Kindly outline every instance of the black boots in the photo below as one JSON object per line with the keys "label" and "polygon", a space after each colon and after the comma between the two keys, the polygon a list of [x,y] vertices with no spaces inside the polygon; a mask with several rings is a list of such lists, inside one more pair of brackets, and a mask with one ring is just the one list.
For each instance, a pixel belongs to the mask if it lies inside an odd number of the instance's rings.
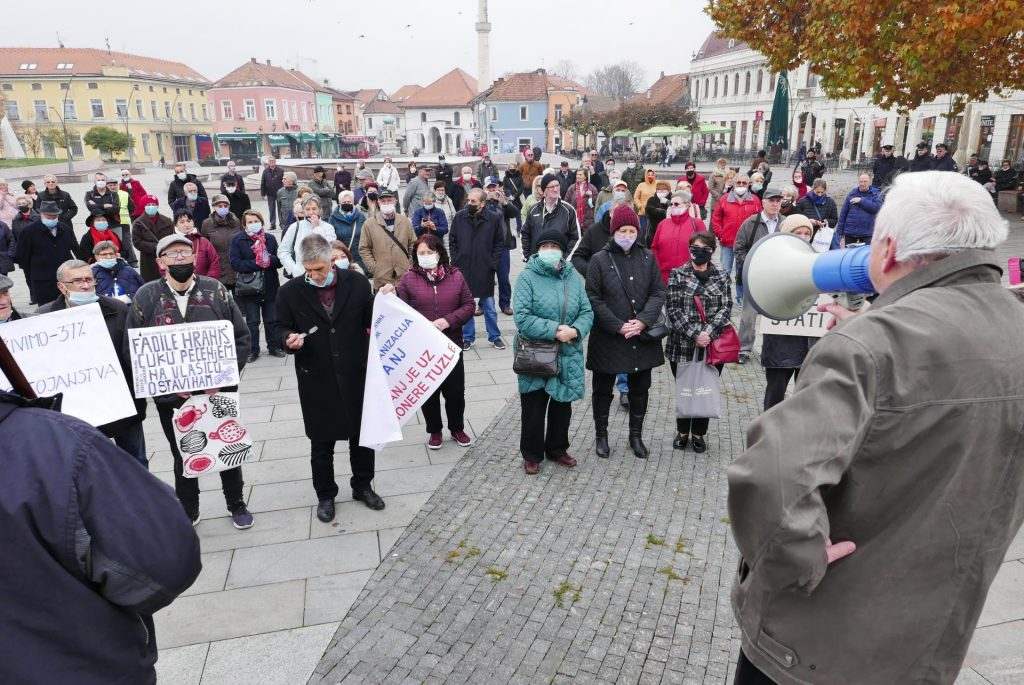
{"label": "black boots", "polygon": [[610,454],[610,450],[607,431],[611,402],[611,397],[599,397],[595,395],[592,399],[593,414],[594,418],[596,439],[595,444],[595,451],[598,457],[604,458],[608,458]]}
{"label": "black boots", "polygon": [[642,430],[648,402],[648,395],[631,390],[629,394],[629,445],[635,456],[640,459],[646,459],[650,452],[642,440]]}

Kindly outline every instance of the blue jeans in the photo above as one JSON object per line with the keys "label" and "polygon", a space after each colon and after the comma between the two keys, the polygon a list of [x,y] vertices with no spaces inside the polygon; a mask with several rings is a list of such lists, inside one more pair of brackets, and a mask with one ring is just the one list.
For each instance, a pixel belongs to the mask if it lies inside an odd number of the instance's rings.
{"label": "blue jeans", "polygon": [[118,432],[113,438],[116,445],[124,451],[128,453],[146,468],[148,469],[148,463],[143,426],[141,420],[127,426]]}
{"label": "blue jeans", "polygon": [[[489,341],[493,342],[501,337],[501,333],[497,323],[497,315],[495,307],[494,297],[479,299],[479,305],[483,311],[486,329]],[[471,343],[475,341],[476,337],[476,332],[475,317],[470,317],[469,321],[463,326],[463,338],[465,343]]]}
{"label": "blue jeans", "polygon": [[629,390],[628,379],[628,374],[624,373],[620,373],[616,375],[616,387],[620,394],[628,394]]}
{"label": "blue jeans", "polygon": [[499,297],[499,309],[505,309],[510,307],[511,297],[510,270],[510,250],[506,248],[500,254],[497,274]]}
{"label": "blue jeans", "polygon": [[[721,258],[722,270],[731,277],[733,269],[735,252],[733,247],[721,246]],[[735,285],[735,305],[742,305],[743,297],[743,285]]]}

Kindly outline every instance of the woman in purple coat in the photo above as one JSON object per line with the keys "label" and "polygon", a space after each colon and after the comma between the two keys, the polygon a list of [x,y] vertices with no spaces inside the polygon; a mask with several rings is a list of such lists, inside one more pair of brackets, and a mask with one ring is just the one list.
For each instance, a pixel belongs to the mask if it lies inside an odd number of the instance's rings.
{"label": "woman in purple coat", "polygon": [[[425,233],[416,240],[413,247],[416,259],[411,269],[403,275],[394,290],[400,298],[429,320],[458,346],[462,345],[462,327],[475,313],[475,303],[469,287],[460,270],[450,265],[449,256],[440,239],[434,233]],[[443,441],[440,401],[443,393],[449,429],[454,440],[462,447],[470,445],[473,441],[465,431],[464,415],[465,405],[465,373],[462,355],[442,384],[423,405],[422,409],[429,437],[427,445],[429,449],[440,449]],[[387,292],[392,289],[385,285],[381,292]]]}

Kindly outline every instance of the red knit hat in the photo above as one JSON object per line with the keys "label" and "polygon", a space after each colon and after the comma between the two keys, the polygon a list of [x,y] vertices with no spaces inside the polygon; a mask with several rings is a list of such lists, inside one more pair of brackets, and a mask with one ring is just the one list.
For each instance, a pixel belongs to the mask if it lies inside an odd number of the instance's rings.
{"label": "red knit hat", "polygon": [[632,226],[639,229],[639,219],[635,211],[626,203],[615,208],[612,212],[610,223],[610,230],[613,233],[623,226]]}

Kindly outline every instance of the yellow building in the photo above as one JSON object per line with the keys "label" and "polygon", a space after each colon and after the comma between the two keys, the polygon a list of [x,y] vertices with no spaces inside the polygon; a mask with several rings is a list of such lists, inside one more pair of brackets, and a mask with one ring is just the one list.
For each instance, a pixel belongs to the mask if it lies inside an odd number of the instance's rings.
{"label": "yellow building", "polygon": [[213,155],[212,130],[207,94],[211,82],[192,68],[177,62],[97,49],[55,48],[0,48],[0,117],[5,115],[12,125],[28,156],[66,158],[64,131],[74,159],[97,159],[101,153],[82,142],[86,132],[94,126],[110,127],[134,136],[134,148],[118,156],[139,163],[158,161],[162,156],[167,162],[201,159]]}

